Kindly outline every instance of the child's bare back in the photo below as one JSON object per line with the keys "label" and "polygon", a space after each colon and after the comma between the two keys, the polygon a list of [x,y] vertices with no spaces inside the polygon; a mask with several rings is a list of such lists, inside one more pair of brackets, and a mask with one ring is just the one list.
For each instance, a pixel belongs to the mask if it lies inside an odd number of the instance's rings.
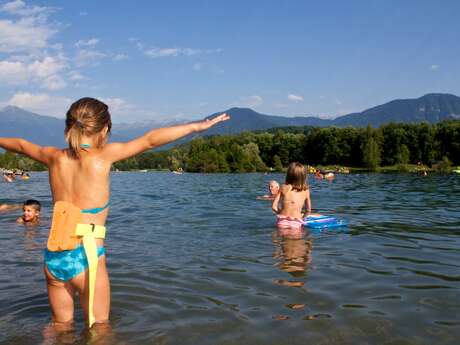
{"label": "child's bare back", "polygon": [[302,211],[305,201],[310,198],[310,194],[308,189],[299,191],[293,190],[292,185],[288,184],[289,185],[283,184],[280,190],[280,197],[282,200],[283,207],[278,214],[283,216],[301,219],[302,217]]}

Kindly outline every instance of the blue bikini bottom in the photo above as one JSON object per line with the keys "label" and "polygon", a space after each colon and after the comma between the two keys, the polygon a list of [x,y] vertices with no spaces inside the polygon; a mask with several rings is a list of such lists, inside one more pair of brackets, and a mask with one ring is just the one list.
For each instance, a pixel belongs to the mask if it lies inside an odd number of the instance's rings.
{"label": "blue bikini bottom", "polygon": [[[60,251],[50,251],[45,248],[44,257],[45,265],[50,273],[56,278],[62,281],[67,281],[73,278],[88,268],[88,263],[84,248],[81,244],[80,246],[72,250]],[[106,251],[104,247],[97,247],[98,257],[104,255]]]}

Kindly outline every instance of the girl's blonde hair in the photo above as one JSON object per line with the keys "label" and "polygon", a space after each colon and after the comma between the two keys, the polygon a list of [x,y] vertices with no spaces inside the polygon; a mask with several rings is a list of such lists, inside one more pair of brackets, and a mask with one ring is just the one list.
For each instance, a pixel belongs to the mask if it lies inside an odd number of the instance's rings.
{"label": "girl's blonde hair", "polygon": [[304,191],[308,189],[308,185],[306,181],[307,174],[305,167],[301,164],[297,162],[294,162],[289,164],[287,171],[286,179],[285,183],[291,185],[293,190],[300,191]]}
{"label": "girl's blonde hair", "polygon": [[[80,147],[83,135],[90,136],[98,134],[106,127],[108,128],[107,134],[109,134],[112,126],[110,113],[109,113],[107,105],[97,99],[86,97],[87,98],[82,98],[72,104],[67,112],[66,117],[65,139],[68,143],[70,152],[73,156],[78,157],[80,156]],[[106,137],[99,136],[96,147],[102,147],[105,143]]]}

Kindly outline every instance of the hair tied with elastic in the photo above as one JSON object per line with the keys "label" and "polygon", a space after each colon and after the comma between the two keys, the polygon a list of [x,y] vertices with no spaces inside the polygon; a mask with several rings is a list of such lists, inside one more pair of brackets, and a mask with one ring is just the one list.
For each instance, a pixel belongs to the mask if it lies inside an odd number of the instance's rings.
{"label": "hair tied with elastic", "polygon": [[76,126],[80,128],[80,129],[84,129],[84,127],[83,123],[78,120],[77,119],[74,123],[74,126]]}

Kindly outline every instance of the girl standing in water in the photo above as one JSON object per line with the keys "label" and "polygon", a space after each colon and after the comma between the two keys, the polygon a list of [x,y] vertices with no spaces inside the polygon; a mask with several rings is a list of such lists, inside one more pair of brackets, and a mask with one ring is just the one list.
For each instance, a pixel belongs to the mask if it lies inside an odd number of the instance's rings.
{"label": "girl standing in water", "polygon": [[131,141],[124,143],[106,143],[112,124],[107,105],[93,98],[82,98],[71,105],[66,115],[65,137],[70,147],[64,149],[40,146],[19,138],[0,138],[0,147],[13,152],[23,154],[47,166],[49,170],[49,179],[54,206],[52,224],[45,254],[45,273],[53,323],[58,325],[72,323],[74,316],[74,295],[78,291],[89,327],[96,323],[107,323],[109,319],[110,303],[110,285],[106,266],[104,240],[106,230],[104,225],[108,216],[109,200],[110,171],[113,163],[168,143],[195,132],[206,130],[218,123],[229,119],[228,115],[222,114],[210,120],[164,128],[154,129]]}
{"label": "girl standing in water", "polygon": [[[311,214],[311,207],[310,192],[306,180],[307,174],[304,166],[299,163],[291,163],[288,167],[285,184],[281,186],[280,191],[275,198],[272,205],[272,209],[277,215],[277,228],[287,228],[300,229],[303,225],[303,220],[302,209],[305,204],[306,210],[305,217]],[[282,208],[279,207],[280,200],[282,200]]]}

